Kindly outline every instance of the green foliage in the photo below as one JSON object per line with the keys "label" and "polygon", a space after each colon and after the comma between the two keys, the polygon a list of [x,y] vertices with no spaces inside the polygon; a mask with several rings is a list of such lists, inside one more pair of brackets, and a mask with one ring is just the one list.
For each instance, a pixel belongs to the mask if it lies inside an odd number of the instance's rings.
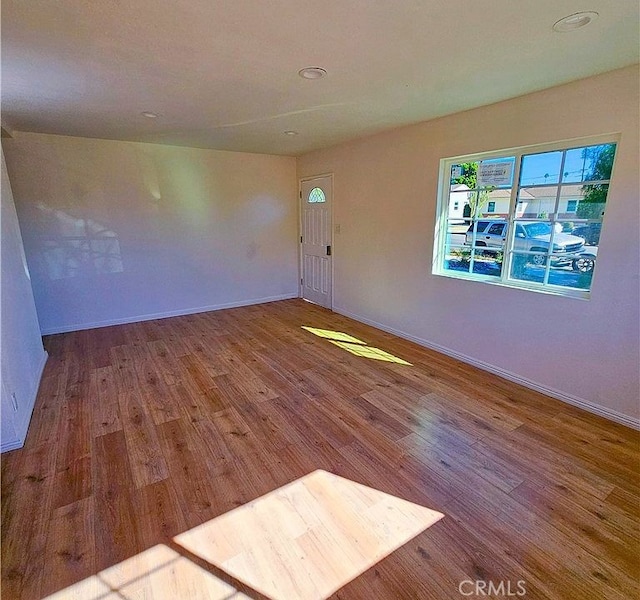
{"label": "green foliage", "polygon": [[[468,200],[463,210],[463,216],[466,218],[479,216],[484,206],[489,200],[489,193],[494,187],[476,192],[469,192],[468,196]],[[480,162],[469,162],[458,164],[462,171],[461,175],[451,180],[452,185],[461,184],[466,185],[469,189],[474,190],[477,188],[477,173]]]}
{"label": "green foliage", "polygon": [[[592,169],[588,176],[588,180],[610,180],[616,148],[615,144],[607,144],[607,145],[585,148],[583,152],[583,158],[592,163]],[[595,183],[582,186],[582,190],[585,195],[579,202],[576,215],[580,218],[595,219],[601,218],[604,211],[608,190],[608,184]]]}
{"label": "green foliage", "polygon": [[470,189],[475,189],[477,186],[477,178],[478,162],[469,162],[467,163],[463,163],[459,165],[462,169],[462,173],[459,177],[452,179],[452,184],[462,184],[466,185]]}

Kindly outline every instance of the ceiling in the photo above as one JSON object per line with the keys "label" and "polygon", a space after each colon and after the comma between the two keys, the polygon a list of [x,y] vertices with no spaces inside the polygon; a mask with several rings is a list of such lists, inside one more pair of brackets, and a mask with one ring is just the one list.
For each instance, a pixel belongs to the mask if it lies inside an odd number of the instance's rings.
{"label": "ceiling", "polygon": [[[637,0],[490,0],[475,2],[464,0],[178,0],[163,3],[153,0],[2,0],[2,125],[13,130],[161,143],[239,151],[295,155],[382,130],[465,110],[639,62],[639,4]],[[554,33],[551,25],[564,16],[583,10],[597,11],[600,17],[586,27],[570,33]],[[296,73],[306,66],[320,66],[328,70],[325,78],[305,81]],[[141,116],[143,110],[159,114],[155,120]]]}

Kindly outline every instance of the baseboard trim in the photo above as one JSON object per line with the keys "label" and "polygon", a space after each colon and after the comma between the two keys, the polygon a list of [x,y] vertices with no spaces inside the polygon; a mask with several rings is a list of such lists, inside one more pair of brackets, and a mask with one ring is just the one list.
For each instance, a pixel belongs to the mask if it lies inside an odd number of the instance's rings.
{"label": "baseboard trim", "polygon": [[12,440],[0,443],[0,453],[21,448],[25,443],[28,430],[30,424],[45,366],[48,359],[48,353],[44,350],[38,369],[37,376],[34,381],[34,385],[29,396],[30,398],[30,404],[29,409],[25,411],[22,421],[16,429],[17,439]]}
{"label": "baseboard trim", "polygon": [[603,417],[636,430],[640,430],[640,419],[634,418],[614,410],[595,404],[583,399],[544,385],[507,370],[474,358],[451,349],[418,337],[341,308],[334,306],[333,311],[345,316],[416,343],[422,346],[459,360],[470,365],[549,396],[589,412]]}
{"label": "baseboard trim", "polygon": [[49,335],[111,326],[174,317],[226,309],[260,304],[270,302],[295,298],[299,297],[298,291],[292,293],[268,297],[257,298],[248,300],[179,310],[157,313],[140,315],[118,319],[68,325],[57,327],[43,328],[41,332],[44,335]]}
{"label": "baseboard trim", "polygon": [[22,448],[25,440],[19,441],[21,440],[16,440],[0,444],[0,453],[4,453],[10,451]]}

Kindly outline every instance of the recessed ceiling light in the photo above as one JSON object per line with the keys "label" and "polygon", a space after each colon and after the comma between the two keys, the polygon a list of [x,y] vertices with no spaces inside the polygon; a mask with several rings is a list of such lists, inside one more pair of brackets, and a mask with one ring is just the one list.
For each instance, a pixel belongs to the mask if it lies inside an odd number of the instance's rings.
{"label": "recessed ceiling light", "polygon": [[286,130],[288,131],[284,131],[284,134],[288,136],[294,136],[298,135],[298,132],[293,130]]}
{"label": "recessed ceiling light", "polygon": [[570,32],[586,26],[599,16],[598,12],[590,11],[586,11],[573,14],[565,17],[557,21],[552,27],[555,32]]}
{"label": "recessed ceiling light", "polygon": [[306,79],[318,79],[323,77],[327,74],[326,70],[320,67],[307,67],[302,69],[298,72],[299,76]]}
{"label": "recessed ceiling light", "polygon": [[144,111],[140,113],[142,114],[141,115],[147,118],[152,119],[158,118],[159,115],[156,113],[148,111]]}

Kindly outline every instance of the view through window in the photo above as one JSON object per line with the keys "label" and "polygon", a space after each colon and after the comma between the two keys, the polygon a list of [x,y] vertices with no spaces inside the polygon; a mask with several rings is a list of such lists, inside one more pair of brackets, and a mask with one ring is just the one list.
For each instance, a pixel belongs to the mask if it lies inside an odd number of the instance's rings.
{"label": "view through window", "polygon": [[593,141],[569,147],[561,145],[447,159],[442,162],[434,268],[436,274],[488,282],[579,297],[588,297],[599,251],[601,226],[604,216],[616,148],[614,140]]}

